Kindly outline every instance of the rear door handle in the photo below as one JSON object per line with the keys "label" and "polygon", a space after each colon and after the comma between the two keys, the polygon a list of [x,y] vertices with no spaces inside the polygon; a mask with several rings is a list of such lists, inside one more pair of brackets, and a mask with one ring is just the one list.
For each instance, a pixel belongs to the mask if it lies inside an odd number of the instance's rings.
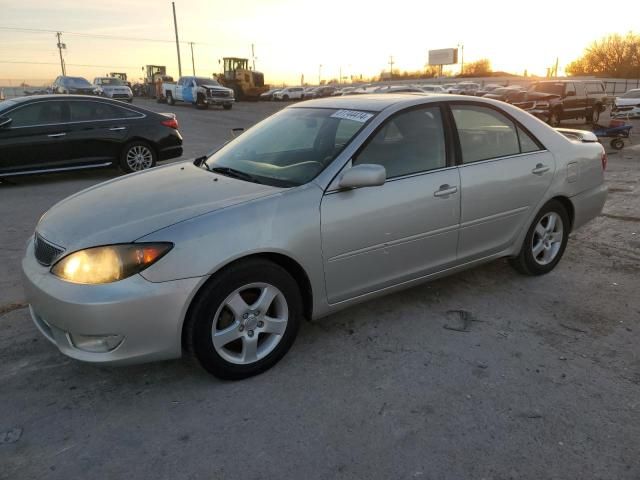
{"label": "rear door handle", "polygon": [[47,135],[49,138],[53,138],[62,137],[66,136],[66,133],[59,133],[55,134],[51,134]]}
{"label": "rear door handle", "polygon": [[547,166],[543,164],[540,163],[536,165],[536,166],[532,171],[533,174],[539,175],[544,173],[550,170],[550,167]]}
{"label": "rear door handle", "polygon": [[456,193],[458,190],[456,186],[450,186],[447,184],[440,186],[440,189],[434,192],[434,197],[445,197],[452,194]]}
{"label": "rear door handle", "polygon": [[126,130],[127,127],[122,126],[120,127],[113,127],[108,130],[110,131],[119,131]]}

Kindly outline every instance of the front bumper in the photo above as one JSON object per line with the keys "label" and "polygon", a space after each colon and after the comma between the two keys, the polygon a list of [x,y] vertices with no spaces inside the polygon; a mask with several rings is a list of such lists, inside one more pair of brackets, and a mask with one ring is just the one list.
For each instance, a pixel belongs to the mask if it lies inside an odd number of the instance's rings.
{"label": "front bumper", "polygon": [[229,105],[234,103],[236,98],[232,97],[206,97],[205,101],[206,101],[207,104],[212,105]]}
{"label": "front bumper", "polygon": [[[195,278],[158,283],[149,282],[139,274],[118,282],[101,285],[86,285],[74,284],[61,280],[50,273],[49,268],[41,265],[36,261],[33,251],[33,241],[30,241],[22,263],[26,296],[34,322],[43,335],[58,347],[61,352],[72,358],[88,362],[106,364],[130,364],[181,357],[181,333],[183,321],[190,301],[201,279]],[[82,338],[103,338],[118,339],[111,350],[98,353],[80,347]]]}

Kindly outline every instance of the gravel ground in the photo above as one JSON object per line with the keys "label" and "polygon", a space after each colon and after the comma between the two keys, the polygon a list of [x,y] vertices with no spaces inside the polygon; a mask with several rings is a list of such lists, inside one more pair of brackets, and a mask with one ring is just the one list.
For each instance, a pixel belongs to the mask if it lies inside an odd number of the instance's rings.
{"label": "gravel ground", "polygon": [[[264,375],[236,383],[217,381],[188,359],[122,368],[96,367],[65,358],[36,331],[23,304],[18,260],[39,216],[55,202],[80,189],[117,175],[112,170],[23,178],[15,185],[0,185],[0,479],[68,478],[249,479],[294,478],[321,479],[636,479],[640,478],[640,360],[637,346],[640,340],[640,145],[610,153],[607,175],[610,194],[603,215],[572,235],[564,258],[555,271],[541,278],[522,277],[499,261],[343,311],[319,322],[305,324],[292,350],[279,365]],[[148,102],[150,109],[177,112],[185,138],[185,156],[197,156],[225,140],[231,127],[250,125],[280,108],[281,104],[237,104],[232,111],[197,111],[187,106],[169,107]],[[463,318],[454,311],[468,312]]]}

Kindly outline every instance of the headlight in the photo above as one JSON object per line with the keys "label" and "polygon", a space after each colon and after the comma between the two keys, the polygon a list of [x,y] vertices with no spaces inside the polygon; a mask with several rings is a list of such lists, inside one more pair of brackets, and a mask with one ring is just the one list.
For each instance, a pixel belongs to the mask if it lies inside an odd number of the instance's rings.
{"label": "headlight", "polygon": [[165,255],[174,245],[170,243],[141,243],[139,244],[124,244],[90,248],[72,253],[63,258],[52,267],[51,272],[60,278],[73,283],[88,284],[100,284],[116,282],[140,272],[150,266]]}

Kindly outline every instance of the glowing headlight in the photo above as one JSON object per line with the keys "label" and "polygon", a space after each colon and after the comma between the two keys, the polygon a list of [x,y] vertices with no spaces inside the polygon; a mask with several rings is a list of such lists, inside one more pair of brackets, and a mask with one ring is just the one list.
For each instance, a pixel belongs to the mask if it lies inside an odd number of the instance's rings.
{"label": "glowing headlight", "polygon": [[69,282],[87,284],[101,284],[115,282],[131,276],[145,269],[154,263],[167,253],[174,245],[170,243],[142,243],[138,244],[124,244],[90,248],[72,253],[63,258],[52,267],[51,272],[55,275]]}

